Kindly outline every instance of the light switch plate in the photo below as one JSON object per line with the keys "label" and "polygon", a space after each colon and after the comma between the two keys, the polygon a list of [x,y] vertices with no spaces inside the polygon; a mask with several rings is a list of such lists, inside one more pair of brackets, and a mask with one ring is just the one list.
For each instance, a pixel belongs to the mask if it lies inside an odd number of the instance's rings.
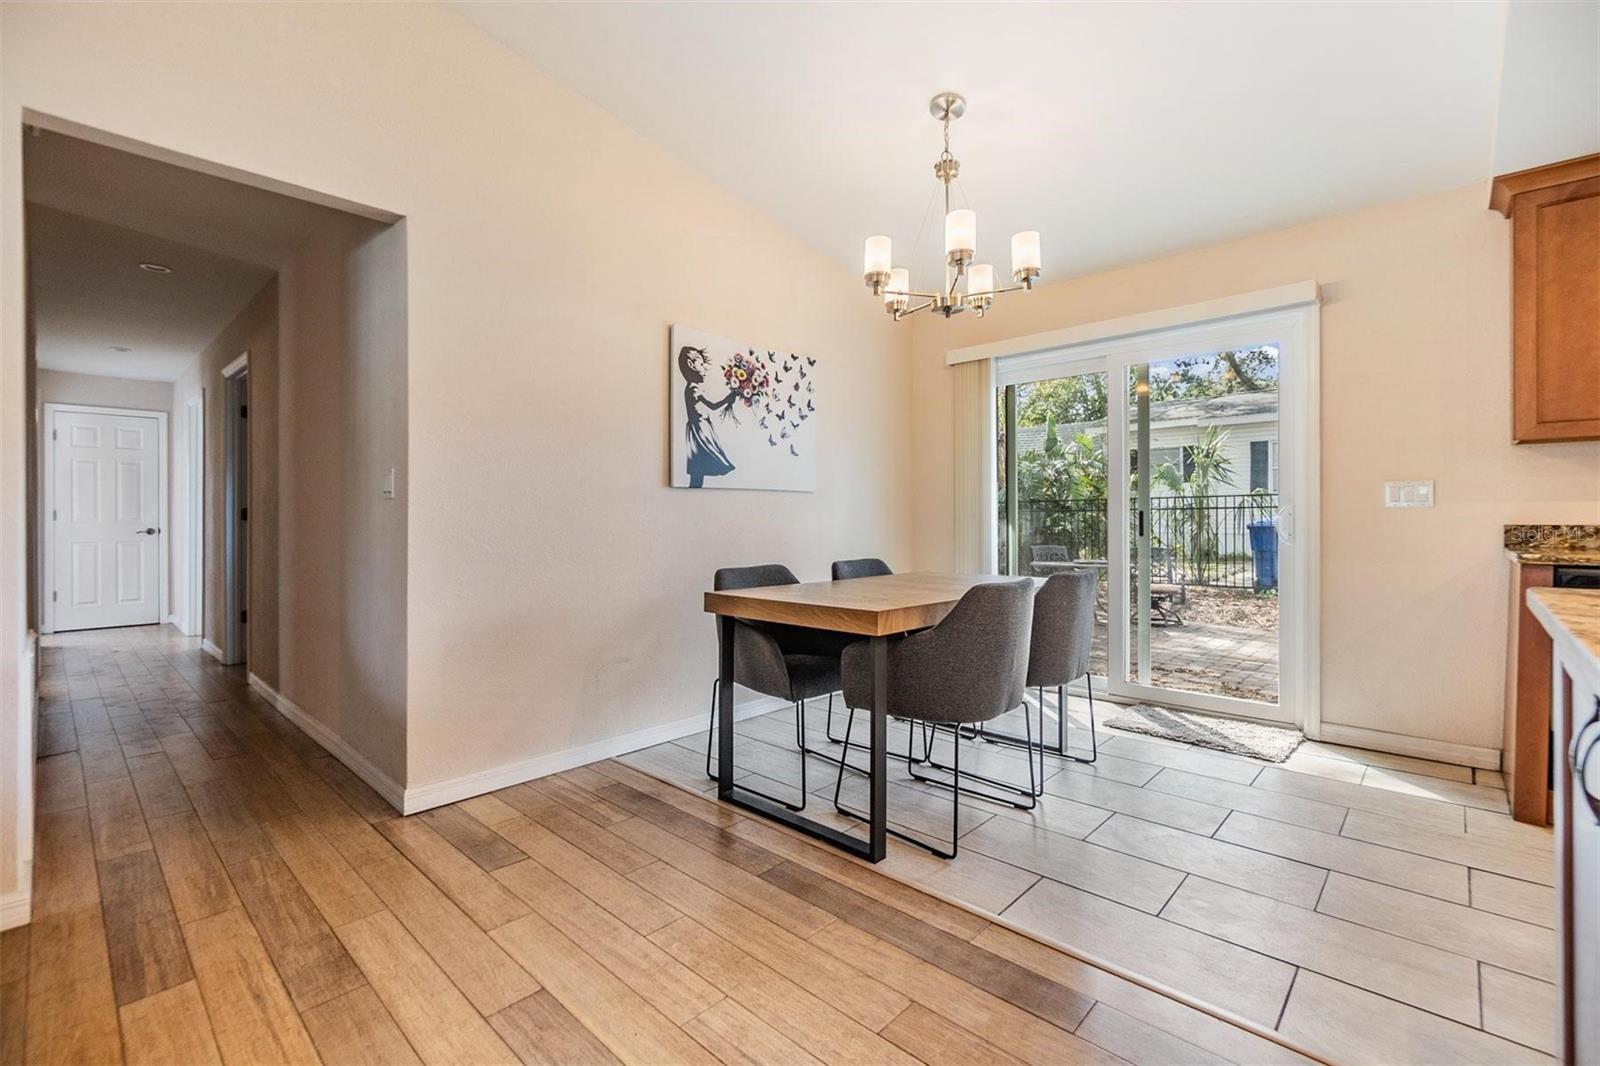
{"label": "light switch plate", "polygon": [[1389,508],[1431,508],[1434,503],[1434,482],[1430,480],[1412,480],[1410,481],[1392,481],[1384,483],[1384,507]]}
{"label": "light switch plate", "polygon": [[396,472],[394,468],[389,468],[383,485],[382,494],[383,498],[387,499],[391,499],[395,498]]}

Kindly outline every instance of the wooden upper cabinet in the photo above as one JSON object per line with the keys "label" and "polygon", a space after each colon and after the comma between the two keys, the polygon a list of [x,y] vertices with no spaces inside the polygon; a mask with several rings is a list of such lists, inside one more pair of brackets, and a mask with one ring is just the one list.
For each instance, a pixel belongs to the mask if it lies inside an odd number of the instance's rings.
{"label": "wooden upper cabinet", "polygon": [[1600,153],[1498,177],[1493,184],[1490,206],[1511,220],[1513,249],[1513,439],[1516,443],[1600,439]]}

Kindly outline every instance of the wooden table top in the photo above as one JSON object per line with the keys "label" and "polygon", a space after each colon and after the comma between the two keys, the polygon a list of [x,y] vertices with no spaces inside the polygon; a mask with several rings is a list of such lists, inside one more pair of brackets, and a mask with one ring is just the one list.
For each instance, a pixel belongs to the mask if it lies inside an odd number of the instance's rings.
{"label": "wooden table top", "polygon": [[936,572],[916,572],[836,581],[824,581],[705,593],[705,612],[750,620],[789,624],[867,636],[887,636],[934,625],[943,619],[967,590],[978,584],[1016,579],[991,575],[960,575]]}

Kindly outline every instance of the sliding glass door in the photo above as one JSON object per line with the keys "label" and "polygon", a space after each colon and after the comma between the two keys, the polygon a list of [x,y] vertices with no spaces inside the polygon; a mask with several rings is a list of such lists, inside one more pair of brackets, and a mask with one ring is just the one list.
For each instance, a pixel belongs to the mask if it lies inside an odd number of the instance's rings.
{"label": "sliding glass door", "polygon": [[1069,570],[1093,569],[1099,580],[1090,673],[1105,678],[1109,651],[1107,563],[1109,544],[1109,470],[1107,458],[1108,403],[1108,371],[1099,368],[997,389],[1000,467],[998,475],[1000,574],[1044,576]]}
{"label": "sliding glass door", "polygon": [[1281,680],[1304,670],[1303,637],[1280,627],[1280,610],[1292,611],[1301,580],[1293,575],[1293,494],[1283,457],[1300,454],[1292,405],[1279,406],[1283,381],[1301,385],[1285,358],[1286,323],[1268,316],[1259,321],[1161,333],[1003,359],[996,364],[998,571],[1043,578],[1066,569],[1091,569],[1100,577],[1092,673],[1104,678],[1107,692],[1126,699],[1280,721],[1295,721],[1298,710],[1280,701]]}
{"label": "sliding glass door", "polygon": [[1129,681],[1158,691],[1170,702],[1176,692],[1257,702],[1254,716],[1278,717],[1266,709],[1279,703],[1277,468],[1279,347],[1267,340],[1245,347],[1185,355],[1127,366],[1122,375],[1127,397],[1130,525],[1124,567],[1129,574],[1130,610],[1128,615]]}

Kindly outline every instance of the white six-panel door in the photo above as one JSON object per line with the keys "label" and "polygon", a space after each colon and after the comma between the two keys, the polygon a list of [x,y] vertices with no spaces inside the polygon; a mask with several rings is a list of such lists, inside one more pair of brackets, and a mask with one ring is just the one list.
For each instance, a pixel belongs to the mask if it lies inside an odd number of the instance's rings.
{"label": "white six-panel door", "polygon": [[159,623],[161,603],[160,424],[156,416],[52,410],[48,445],[52,450],[52,497],[50,501],[51,574],[50,589],[54,630],[68,630]]}

